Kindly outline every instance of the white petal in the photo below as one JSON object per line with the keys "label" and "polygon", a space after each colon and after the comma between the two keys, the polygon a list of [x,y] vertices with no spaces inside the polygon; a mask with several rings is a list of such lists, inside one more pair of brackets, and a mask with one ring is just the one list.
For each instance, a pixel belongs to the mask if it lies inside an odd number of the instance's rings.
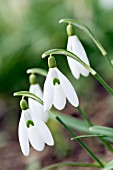
{"label": "white petal", "polygon": [[45,145],[44,141],[41,139],[39,132],[38,127],[34,125],[33,127],[32,125],[28,128],[28,132],[29,140],[33,148],[38,151],[42,151],[44,149]]}
{"label": "white petal", "polygon": [[[39,116],[45,123],[48,119],[48,112],[44,112],[44,110],[43,105],[42,105],[38,102],[30,98],[28,99],[29,105],[29,107],[32,112],[31,116],[35,116],[33,115]],[[39,85],[37,84],[33,85],[32,86],[31,84],[30,89],[29,91],[37,96],[41,99],[42,99],[42,91]]]}
{"label": "white petal", "polygon": [[90,65],[89,62],[87,55],[83,46],[76,35],[75,36],[71,36],[72,40],[72,50],[76,52],[76,55],[78,55],[78,57],[88,65]]}
{"label": "white petal", "polygon": [[[90,65],[89,62],[87,55],[84,48],[76,35],[75,36],[71,36],[72,40],[72,49],[73,53],[74,53],[84,62],[88,65]],[[78,63],[78,68],[80,72],[83,76],[88,76],[89,74],[89,72],[82,64]]]}
{"label": "white petal", "polygon": [[34,121],[37,126],[37,132],[41,137],[43,141],[47,144],[51,146],[54,145],[54,141],[51,133],[49,129],[46,125],[41,119],[36,117],[36,119]]}
{"label": "white petal", "polygon": [[24,118],[24,114],[22,110],[21,118],[20,119],[18,131],[19,139],[20,146],[22,151],[25,156],[28,156],[29,154],[29,143],[27,130],[26,123]]}
{"label": "white petal", "polygon": [[[88,65],[90,65],[85,51],[84,48],[76,35],[72,36],[69,36],[68,40],[70,43],[68,44],[71,44],[71,48],[67,49],[72,52],[76,55],[83,61]],[[89,75],[89,71],[81,64],[75,60],[73,59],[72,58],[73,62],[73,65],[75,65],[74,68],[75,66],[79,73],[80,73],[84,76],[88,76]],[[76,79],[76,76],[74,74],[75,71],[73,69],[73,72],[72,72]],[[72,69],[70,65],[71,71]]]}
{"label": "white petal", "polygon": [[62,84],[60,84],[64,92],[64,93],[69,101],[73,106],[78,107],[79,103],[79,101],[76,93],[73,87],[68,79],[56,68],[57,73],[59,77],[60,83]]}
{"label": "white petal", "polygon": [[79,79],[80,78],[80,74],[78,70],[76,65],[76,61],[73,59],[69,57],[67,57],[68,63],[71,71],[73,75],[76,79]]}
{"label": "white petal", "polygon": [[32,84],[31,86],[30,84],[30,88],[29,91],[37,96],[41,99],[42,99],[42,95],[43,96],[41,88],[39,84]]}
{"label": "white petal", "polygon": [[50,68],[47,76],[44,84],[44,93],[43,97],[44,107],[44,111],[47,112],[49,111],[52,106],[53,100],[53,89],[54,91],[53,87],[52,72],[52,68]]}
{"label": "white petal", "polygon": [[55,86],[54,84],[54,98],[53,103],[55,107],[59,110],[61,110],[65,107],[66,101],[66,97],[63,91],[61,86],[56,84]]}
{"label": "white petal", "polygon": [[[79,80],[80,76],[79,69],[78,71],[76,64],[78,62],[70,57],[67,57],[68,63],[71,71],[73,75],[77,80],[78,78]],[[69,36],[68,38],[67,49],[68,51],[72,52],[72,38],[71,37],[73,36]]]}
{"label": "white petal", "polygon": [[28,120],[32,120],[31,115],[31,110],[29,109],[25,110],[22,111],[22,112],[24,116],[25,123],[25,125]]}

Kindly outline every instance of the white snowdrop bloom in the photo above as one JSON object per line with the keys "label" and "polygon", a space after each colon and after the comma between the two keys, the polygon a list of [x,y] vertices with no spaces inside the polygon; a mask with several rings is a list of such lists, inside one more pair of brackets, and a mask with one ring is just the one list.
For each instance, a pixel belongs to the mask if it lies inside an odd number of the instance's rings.
{"label": "white snowdrop bloom", "polygon": [[[30,98],[28,100],[29,107],[32,113],[32,116],[36,115],[34,116],[38,116],[45,122],[47,122],[48,118],[48,112],[44,112],[44,108],[43,108],[44,106],[38,102]],[[30,75],[30,85],[31,83],[29,91],[37,96],[42,100],[43,96],[42,90],[40,86],[37,82],[36,76],[34,75]]]}
{"label": "white snowdrop bloom", "polygon": [[[44,88],[43,103],[44,101],[44,111],[49,111],[52,106],[52,104],[59,110],[63,109],[65,107],[66,101],[66,97],[72,105],[76,107],[78,107],[79,103],[77,95],[73,87],[68,79],[59,71],[57,67],[53,67],[49,66],[49,71],[45,81]],[[49,60],[53,58],[55,58],[51,56],[50,58],[49,56]],[[53,64],[54,66],[56,65],[54,64]]]}
{"label": "white snowdrop bloom", "polygon": [[[84,48],[76,35],[73,35],[73,29],[72,25],[69,24],[67,27],[67,32],[69,36],[68,37],[67,50],[73,53],[77,56],[85,63],[88,65],[90,65],[89,62],[87,55],[84,49]],[[75,78],[78,79],[80,78],[80,74],[86,77],[89,75],[89,72],[84,66],[74,59],[70,58],[72,57],[67,57],[68,63],[72,73]]]}
{"label": "white snowdrop bloom", "polygon": [[31,117],[32,114],[31,113],[30,109],[25,109],[27,110],[22,110],[21,118],[20,119],[18,131],[20,146],[22,151],[25,156],[28,156],[29,154],[29,142],[30,142],[33,148],[38,151],[42,151],[44,149],[45,145],[45,143],[50,146],[54,145],[54,141],[51,133],[46,125],[39,117],[35,116]]}

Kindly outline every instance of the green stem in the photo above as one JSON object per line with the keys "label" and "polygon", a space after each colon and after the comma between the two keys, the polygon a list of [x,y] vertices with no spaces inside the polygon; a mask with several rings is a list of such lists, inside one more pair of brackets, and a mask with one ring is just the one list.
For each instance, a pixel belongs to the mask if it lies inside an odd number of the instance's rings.
{"label": "green stem", "polygon": [[109,58],[109,55],[108,58],[106,55],[105,57],[106,59],[109,64],[110,64],[113,70],[113,66]]}
{"label": "green stem", "polygon": [[110,87],[102,78],[99,74],[95,74],[94,76],[104,87],[111,95],[113,95],[113,91]]}
{"label": "green stem", "polygon": [[[77,108],[80,113],[84,119],[85,119],[89,126],[89,127],[94,125],[89,118],[84,110],[79,106]],[[113,153],[113,149],[109,143],[110,142],[107,142],[103,137],[99,137],[98,135],[98,137],[107,149],[112,153]]]}
{"label": "green stem", "polygon": [[[89,155],[97,162],[99,163],[97,164],[101,165],[99,166],[103,168],[105,166],[103,164],[97,156],[87,147],[85,143],[84,143],[79,139],[74,139],[89,153]],[[62,124],[65,128],[71,135],[73,138],[77,137],[77,135],[64,123],[60,118],[56,116],[56,118],[60,124]]]}
{"label": "green stem", "polygon": [[48,170],[59,167],[70,166],[81,167],[85,167],[89,168],[89,167],[102,168],[100,166],[95,164],[81,163],[77,162],[79,163],[73,162],[63,162],[59,163],[56,163],[48,166],[40,170]]}
{"label": "green stem", "polygon": [[84,119],[85,119],[89,126],[93,126],[93,124],[89,118],[88,117],[85,111],[79,106],[77,108],[80,113]]}

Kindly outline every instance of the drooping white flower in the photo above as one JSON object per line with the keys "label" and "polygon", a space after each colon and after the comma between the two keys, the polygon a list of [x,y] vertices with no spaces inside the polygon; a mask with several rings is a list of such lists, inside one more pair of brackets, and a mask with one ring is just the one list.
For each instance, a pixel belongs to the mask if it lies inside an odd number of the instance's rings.
{"label": "drooping white flower", "polygon": [[[32,113],[32,116],[37,116],[41,118],[44,122],[47,122],[48,118],[48,112],[44,112],[44,110],[43,105],[36,101],[30,98],[28,100],[29,107]],[[30,84],[30,88],[29,91],[37,96],[42,100],[43,96],[42,90],[40,86],[37,82],[37,78],[35,74],[31,74],[29,77]]]}
{"label": "drooping white flower", "polygon": [[[72,25],[70,23],[67,27],[68,41],[67,46],[67,50],[73,53],[78,57],[85,63],[88,65],[90,65],[88,60],[87,55],[84,49],[84,48],[78,38],[74,33],[74,30]],[[75,78],[78,79],[80,78],[80,74],[86,77],[89,75],[89,72],[84,66],[74,59],[70,58],[72,57],[67,56],[68,63],[72,73]]]}
{"label": "drooping white flower", "polygon": [[[30,98],[28,100],[30,111],[31,109],[32,115],[38,116],[45,122],[47,122],[48,118],[48,112],[44,112],[44,110],[43,105],[36,101]],[[42,100],[42,96],[43,96],[41,88],[39,84],[38,83],[36,84],[31,84],[30,87],[29,91],[37,96]]]}
{"label": "drooping white flower", "polygon": [[[84,48],[76,35],[73,35],[68,37],[67,50],[75,54],[76,55],[84,62],[88,65],[90,65],[85,51]],[[89,71],[81,64],[77,61],[69,57],[67,57],[68,63],[72,73],[75,78],[78,79],[80,78],[80,74],[86,77],[89,75]]]}
{"label": "drooping white flower", "polygon": [[[44,88],[43,103],[44,101],[44,111],[49,111],[52,106],[52,104],[59,110],[63,109],[65,107],[66,101],[66,97],[72,105],[76,107],[78,107],[79,103],[77,95],[73,87],[70,82],[57,68],[58,67],[50,67],[49,70],[48,74],[45,81]],[[52,57],[51,58],[52,60]]]}
{"label": "drooping white flower", "polygon": [[51,133],[46,125],[39,117],[35,116],[31,117],[32,114],[31,113],[30,109],[25,109],[27,110],[22,110],[21,118],[20,119],[18,131],[20,146],[22,151],[25,156],[28,156],[29,154],[29,142],[30,142],[33,148],[38,151],[42,151],[44,149],[45,145],[45,143],[51,146],[54,145],[54,141]]}

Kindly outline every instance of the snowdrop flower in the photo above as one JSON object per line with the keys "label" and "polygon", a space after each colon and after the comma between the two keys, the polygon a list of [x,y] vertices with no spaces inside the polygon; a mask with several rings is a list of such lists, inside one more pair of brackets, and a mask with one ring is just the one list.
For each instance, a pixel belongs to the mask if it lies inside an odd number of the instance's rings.
{"label": "snowdrop flower", "polygon": [[56,62],[54,57],[52,56],[50,56],[48,60],[49,70],[48,74],[45,81],[44,88],[43,103],[44,101],[44,111],[49,111],[52,106],[52,104],[59,110],[63,109],[65,107],[66,101],[66,97],[72,105],[76,107],[78,107],[79,103],[77,95],[73,87],[68,79],[60,72],[56,66]]}
{"label": "snowdrop flower", "polygon": [[45,143],[51,146],[54,145],[54,141],[51,133],[46,125],[39,117],[31,116],[32,115],[30,109],[28,107],[27,103],[23,98],[20,103],[20,104],[22,111],[21,117],[20,119],[18,131],[20,146],[22,151],[25,156],[28,156],[29,154],[29,142],[30,142],[33,148],[38,151],[42,151],[44,149],[45,145]]}
{"label": "snowdrop flower", "polygon": [[[69,24],[67,27],[67,33],[69,37],[68,36],[67,50],[75,54],[76,55],[84,62],[88,65],[90,65],[85,51],[84,48],[76,35],[74,35],[74,33],[72,25]],[[80,74],[86,77],[89,75],[89,71],[81,64],[77,61],[69,57],[67,57],[68,63],[72,73],[75,78],[78,79],[80,78]]]}
{"label": "snowdrop flower", "polygon": [[[42,105],[36,101],[30,98],[28,100],[30,110],[31,110],[33,116],[38,116],[45,122],[47,122],[48,118],[48,112],[44,112],[44,110],[43,105]],[[29,91],[37,96],[42,100],[42,95],[43,97],[42,91],[40,86],[37,82],[37,77],[33,74],[31,74],[29,78],[30,84],[31,84],[30,87]]]}

